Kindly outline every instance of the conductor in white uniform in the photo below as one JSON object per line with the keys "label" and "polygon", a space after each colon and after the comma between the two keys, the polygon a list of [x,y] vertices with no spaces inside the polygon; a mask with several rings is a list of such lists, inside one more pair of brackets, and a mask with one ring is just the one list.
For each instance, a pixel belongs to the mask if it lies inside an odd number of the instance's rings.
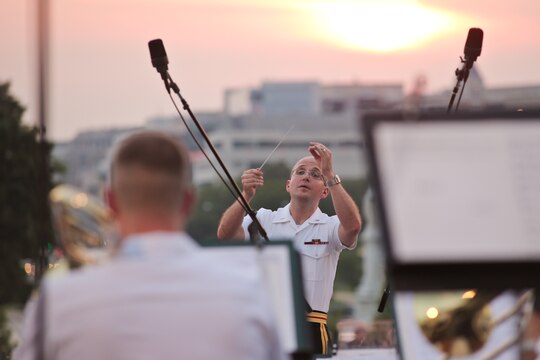
{"label": "conductor in white uniform", "polygon": [[[257,211],[257,218],[267,233],[269,239],[292,239],[295,247],[301,255],[304,279],[304,289],[307,302],[310,308],[306,317],[312,328],[316,346],[316,353],[329,354],[329,340],[327,328],[327,314],[333,291],[333,286],[339,255],[342,250],[355,248],[362,223],[358,208],[341,183],[341,179],[334,171],[332,161],[332,152],[321,143],[311,142],[308,150],[311,155],[300,159],[293,167],[290,178],[286,182],[286,189],[290,196],[290,203],[284,207],[274,211],[262,208]],[[246,216],[240,203],[236,201],[224,213],[220,221],[217,235],[219,239],[249,239],[248,227],[252,218]],[[245,170],[242,176],[242,194],[248,202],[253,199],[258,188],[264,185],[263,172],[259,169]],[[329,196],[331,197],[336,215],[328,216],[319,210],[319,202]]]}

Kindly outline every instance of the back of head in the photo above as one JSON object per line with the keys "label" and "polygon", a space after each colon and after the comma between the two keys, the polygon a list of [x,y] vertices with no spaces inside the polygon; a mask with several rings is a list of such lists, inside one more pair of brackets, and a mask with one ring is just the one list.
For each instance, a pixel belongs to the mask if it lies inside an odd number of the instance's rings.
{"label": "back of head", "polygon": [[130,212],[153,211],[157,212],[172,211],[180,207],[186,190],[190,185],[191,172],[188,154],[185,148],[177,141],[168,135],[157,132],[141,132],[130,136],[120,143],[113,158],[111,166],[111,187],[116,199],[118,207],[121,211]]}

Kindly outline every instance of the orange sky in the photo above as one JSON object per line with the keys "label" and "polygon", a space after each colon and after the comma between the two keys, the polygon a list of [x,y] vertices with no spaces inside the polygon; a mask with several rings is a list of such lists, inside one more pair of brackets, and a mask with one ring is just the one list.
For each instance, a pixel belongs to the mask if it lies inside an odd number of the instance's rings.
{"label": "orange sky", "polygon": [[[263,81],[316,80],[326,83],[345,82],[383,82],[404,83],[406,90],[418,74],[427,75],[429,92],[452,87],[456,81],[453,72],[458,64],[469,27],[481,27],[485,33],[483,51],[476,64],[488,86],[540,84],[540,25],[537,20],[540,13],[540,2],[536,0],[515,0],[511,2],[499,0],[440,0],[428,1],[398,0],[388,1],[258,0],[50,0],[51,10],[50,137],[54,139],[70,139],[77,131],[101,127],[139,125],[151,116],[172,114],[174,110],[150,61],[147,46],[148,39],[163,38],[170,62],[170,72],[194,110],[217,110],[221,108],[223,90],[228,87],[257,86]],[[13,93],[28,107],[26,120],[31,122],[35,116],[34,0],[0,0],[0,81],[11,80]],[[374,52],[369,46],[383,46],[384,52]],[[392,49],[398,39],[404,48]]]}

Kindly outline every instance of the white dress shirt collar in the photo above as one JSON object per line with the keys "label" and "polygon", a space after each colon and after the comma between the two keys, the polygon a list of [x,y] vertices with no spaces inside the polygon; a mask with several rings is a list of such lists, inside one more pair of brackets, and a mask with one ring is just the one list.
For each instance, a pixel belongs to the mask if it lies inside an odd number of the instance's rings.
{"label": "white dress shirt collar", "polygon": [[153,232],[143,233],[129,236],[122,240],[122,244],[117,254],[118,257],[127,258],[138,258],[142,257],[149,258],[176,257],[180,254],[184,254],[191,253],[199,247],[197,243],[185,232],[175,232],[157,231]]}
{"label": "white dress shirt collar", "polygon": [[[284,207],[276,210],[276,215],[272,221],[274,223],[283,223],[290,222],[294,224],[295,222],[290,212],[290,202]],[[322,223],[326,223],[326,217],[324,213],[318,208],[317,208],[315,212],[305,221],[311,224]]]}

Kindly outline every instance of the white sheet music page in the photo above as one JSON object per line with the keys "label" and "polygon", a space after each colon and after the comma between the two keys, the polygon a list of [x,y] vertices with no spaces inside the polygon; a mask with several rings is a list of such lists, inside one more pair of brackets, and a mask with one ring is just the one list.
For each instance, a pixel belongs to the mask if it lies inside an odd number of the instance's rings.
{"label": "white sheet music page", "polygon": [[540,260],[540,121],[509,120],[435,122],[385,122],[378,124],[374,131],[375,151],[384,201],[384,206],[395,259],[401,263],[436,262]]}

